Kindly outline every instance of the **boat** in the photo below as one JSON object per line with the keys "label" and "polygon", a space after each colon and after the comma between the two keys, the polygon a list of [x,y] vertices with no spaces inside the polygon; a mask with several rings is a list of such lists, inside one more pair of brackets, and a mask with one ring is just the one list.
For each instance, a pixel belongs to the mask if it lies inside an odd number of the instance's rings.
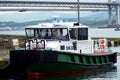
{"label": "boat", "polygon": [[26,37],[25,40],[25,50],[11,50],[10,53],[10,62],[11,64],[16,66],[20,71],[25,71],[28,76],[41,77],[47,75],[55,75],[59,74],[63,75],[64,74],[83,73],[88,71],[93,70],[100,68],[113,66],[117,61],[117,57],[116,53],[110,52],[107,50],[106,49],[105,45],[105,41],[104,39],[100,40],[100,44],[97,49],[96,51],[95,47],[96,49],[94,41],[91,38],[89,34],[89,27],[81,24],[76,24],[69,22],[65,22],[61,21],[59,22],[55,21],[52,23],[42,23],[38,25],[34,26],[30,26],[25,28]]}

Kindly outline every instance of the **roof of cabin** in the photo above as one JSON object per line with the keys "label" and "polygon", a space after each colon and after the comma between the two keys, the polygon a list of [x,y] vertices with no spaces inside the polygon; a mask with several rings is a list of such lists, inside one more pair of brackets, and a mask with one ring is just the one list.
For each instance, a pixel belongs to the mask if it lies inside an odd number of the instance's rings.
{"label": "roof of cabin", "polygon": [[67,28],[78,27],[82,27],[80,28],[85,27],[83,28],[87,27],[88,27],[88,26],[80,24],[79,26],[74,26],[74,22],[64,22],[60,23],[43,23],[36,25],[28,26],[24,28]]}

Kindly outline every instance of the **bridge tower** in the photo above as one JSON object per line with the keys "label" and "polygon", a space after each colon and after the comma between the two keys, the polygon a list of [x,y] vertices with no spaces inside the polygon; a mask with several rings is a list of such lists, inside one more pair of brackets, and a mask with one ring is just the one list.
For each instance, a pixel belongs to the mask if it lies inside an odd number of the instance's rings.
{"label": "bridge tower", "polygon": [[109,3],[113,3],[115,5],[108,5],[108,11],[109,9],[108,13],[109,17],[108,22],[108,27],[120,27],[120,6],[119,8],[120,1],[118,0],[115,1],[117,2],[112,2],[112,0],[108,0]]}
{"label": "bridge tower", "polygon": [[119,28],[120,26],[120,10],[119,3],[120,5],[120,0],[116,0],[116,2],[118,5],[116,7],[117,18],[117,22]]}

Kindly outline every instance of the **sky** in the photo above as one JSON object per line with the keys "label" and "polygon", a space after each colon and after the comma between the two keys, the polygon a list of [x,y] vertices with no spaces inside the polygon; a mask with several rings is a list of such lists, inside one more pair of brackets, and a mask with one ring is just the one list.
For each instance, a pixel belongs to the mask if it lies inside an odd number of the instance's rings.
{"label": "sky", "polygon": [[[74,18],[76,17],[77,19],[77,12],[73,11],[75,12],[71,11],[73,12],[67,11],[62,12],[64,11],[48,11],[50,12],[44,11],[32,11],[22,12],[12,11],[14,12],[10,11],[3,11],[5,12],[1,11],[0,12],[0,23],[1,21],[4,22],[12,21],[17,22],[24,22],[31,21],[40,20],[51,19],[53,15],[54,16],[59,16],[63,18],[64,17],[65,18],[69,18],[67,17],[71,18],[75,17]],[[84,11],[80,12],[80,16],[83,17],[88,16],[99,13],[97,12],[89,12],[87,11],[83,12]],[[84,2],[106,2],[109,0],[80,0],[78,1]],[[35,1],[69,1],[67,0],[32,0]],[[71,1],[76,1],[78,0],[68,0]],[[19,1],[17,0],[11,0],[14,1]],[[31,0],[25,0],[28,1],[33,1]]]}

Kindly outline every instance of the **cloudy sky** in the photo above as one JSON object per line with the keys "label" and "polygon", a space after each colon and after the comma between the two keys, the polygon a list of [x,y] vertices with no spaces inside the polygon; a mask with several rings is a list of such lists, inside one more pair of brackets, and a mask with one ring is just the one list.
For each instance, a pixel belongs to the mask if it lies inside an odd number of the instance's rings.
{"label": "cloudy sky", "polygon": [[[8,11],[4,12],[0,11],[0,21],[5,22],[11,21],[18,22],[24,22],[29,21],[40,20],[49,19],[53,16],[57,16],[56,15],[58,16],[67,18],[68,16],[69,18],[72,17],[70,18],[76,17],[77,19],[77,13],[76,12],[72,12],[66,11],[67,12],[63,11],[65,12],[55,11],[44,12],[46,11],[42,12],[44,11],[36,11],[32,12],[34,11],[20,12],[14,11],[13,13],[12,11],[6,12]],[[82,17],[89,16],[97,13],[95,12],[90,12],[86,11],[88,12],[81,12],[81,15]],[[84,2],[106,2],[109,0],[80,0],[78,1]],[[35,1],[69,1],[67,0],[32,0]],[[71,1],[76,1],[78,0],[68,0]],[[19,1],[17,0],[11,0],[14,1]],[[31,0],[25,0],[28,1],[33,1]],[[111,0],[114,1],[116,0]]]}

